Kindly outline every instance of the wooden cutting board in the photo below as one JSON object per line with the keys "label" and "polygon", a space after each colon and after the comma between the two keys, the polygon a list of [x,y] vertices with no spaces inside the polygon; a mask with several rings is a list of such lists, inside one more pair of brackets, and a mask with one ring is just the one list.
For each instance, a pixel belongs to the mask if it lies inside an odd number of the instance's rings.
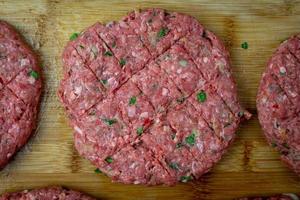
{"label": "wooden cutting board", "polygon": [[[300,32],[300,1],[286,0],[282,1],[266,0],[246,0],[237,2],[233,0],[224,1],[190,1],[184,0],[172,1],[112,1],[4,1],[0,1],[0,19],[5,20],[16,26],[40,56],[44,79],[44,90],[38,126],[36,134],[8,166],[0,172],[0,193],[50,185],[61,185],[80,190],[102,199],[226,199],[230,199],[250,195],[265,195],[285,192],[300,192],[300,179],[280,162],[278,153],[266,144],[260,127],[258,123],[255,104],[255,98],[259,81],[267,60],[281,41],[296,33]],[[73,145],[72,130],[69,126],[64,111],[59,102],[56,93],[59,81],[61,77],[62,65],[60,57],[66,43],[73,32],[79,32],[97,21],[106,22],[119,19],[131,10],[146,7],[158,7],[167,9],[171,11],[179,11],[196,17],[201,23],[221,37],[230,51],[231,55],[234,76],[238,84],[238,91],[242,104],[253,113],[253,118],[243,124],[238,132],[238,137],[223,159],[207,174],[201,180],[186,184],[179,184],[174,187],[159,186],[155,187],[149,187],[111,183],[110,179],[103,175],[95,174],[93,166],[87,161],[79,157]],[[245,50],[241,48],[241,43],[247,41],[250,49]]]}

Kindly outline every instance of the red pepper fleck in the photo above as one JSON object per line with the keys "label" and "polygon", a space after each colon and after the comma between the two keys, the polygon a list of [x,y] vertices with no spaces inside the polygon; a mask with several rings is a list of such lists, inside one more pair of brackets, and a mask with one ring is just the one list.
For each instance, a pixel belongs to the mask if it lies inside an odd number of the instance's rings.
{"label": "red pepper fleck", "polygon": [[150,124],[151,122],[152,121],[148,118],[144,120],[143,126],[146,126]]}

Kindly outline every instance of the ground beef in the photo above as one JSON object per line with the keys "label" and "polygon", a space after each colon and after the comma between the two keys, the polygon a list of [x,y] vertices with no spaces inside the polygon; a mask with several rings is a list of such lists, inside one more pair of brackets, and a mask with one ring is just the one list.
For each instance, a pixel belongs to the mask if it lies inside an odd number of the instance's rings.
{"label": "ground beef", "polygon": [[238,200],[299,200],[299,196],[295,194],[291,193],[285,193],[287,194],[275,195],[277,196],[261,197],[251,197],[241,198]]}
{"label": "ground beef", "polygon": [[12,26],[5,22],[0,21],[0,169],[4,167],[12,157],[26,142],[32,133],[35,126],[35,121],[37,114],[38,106],[41,90],[41,83],[40,70],[36,56],[28,46],[24,42],[21,37]]}
{"label": "ground beef", "polygon": [[1,196],[0,195],[0,200],[95,200],[95,198],[93,198],[79,192],[59,187],[47,187],[49,188],[44,188],[31,190],[27,190],[20,192],[12,193],[8,193]]}
{"label": "ground beef", "polygon": [[161,184],[174,184],[179,181],[185,182],[198,178],[209,170],[221,157],[233,140],[238,126],[242,119],[248,119],[251,115],[241,107],[237,99],[236,87],[231,72],[229,60],[229,54],[222,43],[214,34],[207,30],[193,18],[185,14],[167,12],[161,9],[149,9],[142,11],[135,11],[130,13],[120,21],[109,23],[105,26],[98,22],[79,35],[77,39],[68,43],[63,54],[64,74],[58,93],[63,104],[67,111],[74,129],[75,147],[82,156],[88,159],[104,173],[117,182],[154,185]]}
{"label": "ground beef", "polygon": [[283,42],[275,52],[269,61],[265,72],[263,73],[257,97],[257,105],[259,121],[263,129],[268,142],[279,151],[280,151],[282,160],[286,163],[298,174],[300,174],[300,35],[296,35]]}

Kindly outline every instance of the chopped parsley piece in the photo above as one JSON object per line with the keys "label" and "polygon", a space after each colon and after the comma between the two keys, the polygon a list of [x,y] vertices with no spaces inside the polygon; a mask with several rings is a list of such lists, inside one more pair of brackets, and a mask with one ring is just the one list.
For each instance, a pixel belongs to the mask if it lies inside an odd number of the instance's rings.
{"label": "chopped parsley piece", "polygon": [[157,36],[159,39],[165,36],[166,36],[169,31],[167,28],[161,28],[157,34]]}
{"label": "chopped parsley piece", "polygon": [[182,58],[179,62],[180,66],[185,67],[187,66],[188,62],[187,60],[183,59]]}
{"label": "chopped parsley piece", "polygon": [[97,168],[93,171],[98,174],[102,173],[102,171],[98,168]]}
{"label": "chopped parsley piece", "polygon": [[171,162],[170,164],[169,162],[169,166],[171,169],[178,170],[179,168],[179,167],[177,163]]}
{"label": "chopped parsley piece", "polygon": [[176,148],[182,148],[180,147],[185,146],[181,143],[177,143],[176,146]]}
{"label": "chopped parsley piece", "polygon": [[71,41],[76,39],[79,35],[79,33],[74,33],[70,36],[69,40],[70,38]]}
{"label": "chopped parsley piece", "polygon": [[141,136],[144,130],[143,125],[142,127],[138,127],[136,131],[138,136]]}
{"label": "chopped parsley piece", "polygon": [[191,134],[185,138],[185,142],[191,146],[193,146],[195,143],[195,138],[196,136],[193,130],[192,134]]}
{"label": "chopped parsley piece", "polygon": [[116,42],[114,41],[111,46],[113,47],[111,48],[115,48],[116,46]]}
{"label": "chopped parsley piece", "polygon": [[243,111],[239,111],[238,113],[238,117],[243,117],[244,116],[244,112]]}
{"label": "chopped parsley piece", "polygon": [[246,49],[248,49],[248,43],[247,42],[243,42],[241,45],[241,48]]}
{"label": "chopped parsley piece", "polygon": [[180,181],[185,183],[193,179],[192,178],[191,176],[190,176],[181,176]]}
{"label": "chopped parsley piece", "polygon": [[277,144],[274,142],[272,142],[271,145],[273,147],[277,147]]}
{"label": "chopped parsley piece", "polygon": [[117,121],[116,119],[108,119],[106,118],[102,120],[108,125],[112,125],[118,122]]}
{"label": "chopped parsley piece", "polygon": [[109,82],[105,79],[102,79],[101,82],[104,86],[105,85]]}
{"label": "chopped parsley piece", "polygon": [[113,56],[113,55],[111,51],[107,51],[103,54],[106,56]]}
{"label": "chopped parsley piece", "polygon": [[108,163],[112,163],[113,162],[113,158],[112,158],[109,156],[104,160]]}
{"label": "chopped parsley piece", "polygon": [[288,149],[290,148],[288,144],[287,143],[283,143],[282,146]]}
{"label": "chopped parsley piece", "polygon": [[126,64],[126,60],[122,58],[121,59],[119,62],[120,66],[122,67]]}
{"label": "chopped parsley piece", "polygon": [[202,90],[197,94],[197,100],[200,102],[205,102],[207,97],[205,92]]}
{"label": "chopped parsley piece", "polygon": [[27,74],[30,76],[34,78],[34,79],[38,79],[39,77],[39,75],[36,71],[32,70]]}
{"label": "chopped parsley piece", "polygon": [[129,105],[133,105],[136,104],[137,99],[136,96],[132,96],[129,100]]}
{"label": "chopped parsley piece", "polygon": [[83,49],[84,49],[84,46],[83,45],[79,45],[80,48]]}

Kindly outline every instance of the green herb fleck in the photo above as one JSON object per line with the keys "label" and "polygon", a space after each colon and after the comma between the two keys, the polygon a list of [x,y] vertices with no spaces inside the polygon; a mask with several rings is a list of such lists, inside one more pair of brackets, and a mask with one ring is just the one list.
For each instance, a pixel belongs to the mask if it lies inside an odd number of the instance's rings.
{"label": "green herb fleck", "polygon": [[180,147],[185,146],[181,143],[177,143],[176,146],[176,148],[182,148]]}
{"label": "green herb fleck", "polygon": [[102,171],[98,168],[97,168],[93,171],[98,174],[102,173]]}
{"label": "green herb fleck", "polygon": [[102,120],[106,123],[106,124],[111,126],[112,125],[118,122],[117,121],[116,119],[108,119],[106,118]]}
{"label": "green herb fleck", "polygon": [[137,99],[136,96],[132,96],[129,100],[129,105],[133,105],[136,104]]}
{"label": "green herb fleck", "polygon": [[197,100],[200,102],[205,102],[207,97],[205,92],[202,90],[197,94]]}
{"label": "green herb fleck", "polygon": [[139,127],[138,127],[136,131],[138,136],[141,136],[144,130],[143,126]]}
{"label": "green herb fleck", "polygon": [[248,49],[248,43],[247,42],[243,42],[241,45],[241,48],[246,49]]}
{"label": "green herb fleck", "polygon": [[109,82],[105,79],[102,79],[101,82],[104,86],[105,85]]}
{"label": "green herb fleck", "polygon": [[181,176],[180,181],[185,183],[193,179],[192,178],[191,176],[190,176]]}
{"label": "green herb fleck", "polygon": [[182,58],[179,62],[180,66],[185,67],[187,66],[188,62],[187,60],[183,59]]}
{"label": "green herb fleck", "polygon": [[84,49],[84,46],[83,45],[79,45],[80,48],[83,49]]}
{"label": "green herb fleck", "polygon": [[167,28],[161,28],[157,34],[157,36],[159,39],[165,36],[166,36],[169,31]]}
{"label": "green herb fleck", "polygon": [[179,168],[179,167],[177,163],[171,162],[170,164],[169,162],[169,166],[171,169],[178,170]]}
{"label": "green herb fleck", "polygon": [[76,39],[79,35],[79,33],[74,33],[70,36],[69,40],[70,38],[71,41]]}
{"label": "green herb fleck", "polygon": [[111,46],[113,47],[111,48],[115,48],[116,46],[116,42],[114,41]]}
{"label": "green herb fleck", "polygon": [[109,156],[104,160],[108,163],[112,163],[113,162],[113,158],[112,158]]}
{"label": "green herb fleck", "polygon": [[288,149],[290,148],[288,144],[287,143],[283,143],[282,146]]}
{"label": "green herb fleck", "polygon": [[107,51],[103,54],[106,56],[113,56],[113,55],[111,51]]}
{"label": "green herb fleck", "polygon": [[238,113],[238,117],[240,117],[240,118],[244,116],[244,112],[243,111],[239,111]]}
{"label": "green herb fleck", "polygon": [[119,62],[120,66],[122,67],[126,64],[126,60],[122,58],[121,59]]}
{"label": "green herb fleck", "polygon": [[272,142],[271,145],[273,147],[277,147],[277,144],[274,142]]}
{"label": "green herb fleck", "polygon": [[193,146],[195,143],[195,138],[196,136],[193,130],[192,134],[191,134],[185,138],[185,142],[191,146]]}
{"label": "green herb fleck", "polygon": [[39,75],[36,71],[32,70],[27,74],[30,76],[34,78],[34,79],[38,79],[39,77]]}

